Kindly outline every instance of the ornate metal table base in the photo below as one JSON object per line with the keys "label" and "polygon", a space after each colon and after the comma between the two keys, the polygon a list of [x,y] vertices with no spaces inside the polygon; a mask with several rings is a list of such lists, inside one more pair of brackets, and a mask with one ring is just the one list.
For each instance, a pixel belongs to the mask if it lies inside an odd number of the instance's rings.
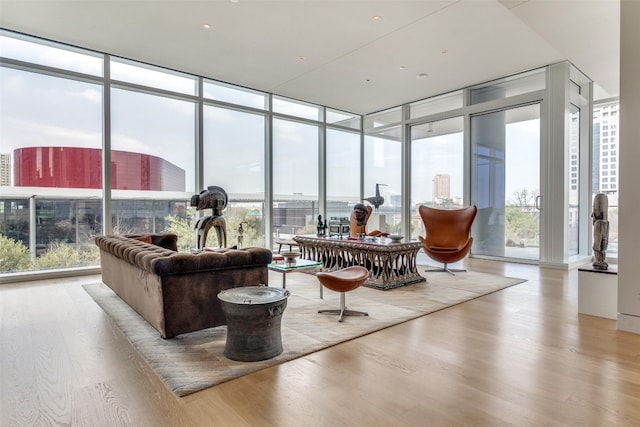
{"label": "ornate metal table base", "polygon": [[297,242],[300,248],[300,258],[323,262],[323,270],[332,271],[355,265],[361,265],[367,268],[372,274],[363,286],[385,290],[427,280],[419,274],[416,264],[416,257],[418,252],[422,247],[421,242],[392,243],[390,239],[381,239],[376,243],[372,243],[354,240],[312,236],[296,236],[292,239]]}

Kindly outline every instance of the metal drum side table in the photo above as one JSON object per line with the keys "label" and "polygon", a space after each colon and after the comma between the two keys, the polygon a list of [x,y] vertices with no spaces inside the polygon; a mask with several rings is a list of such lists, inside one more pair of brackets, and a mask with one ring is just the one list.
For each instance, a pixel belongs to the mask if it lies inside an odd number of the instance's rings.
{"label": "metal drum side table", "polygon": [[283,349],[281,338],[281,318],[286,307],[289,291],[285,289],[274,288],[262,285],[246,287],[234,288],[222,291],[217,295],[227,320],[227,333],[224,356],[232,360],[248,362],[270,359],[282,353]]}

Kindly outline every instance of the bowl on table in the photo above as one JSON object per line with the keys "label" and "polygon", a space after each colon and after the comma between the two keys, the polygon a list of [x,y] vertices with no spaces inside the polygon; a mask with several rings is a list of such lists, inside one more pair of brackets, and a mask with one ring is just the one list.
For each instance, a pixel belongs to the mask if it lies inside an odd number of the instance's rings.
{"label": "bowl on table", "polygon": [[396,243],[401,241],[404,237],[405,236],[399,235],[392,235],[394,234],[388,236],[388,238],[392,240],[392,242]]}
{"label": "bowl on table", "polygon": [[296,263],[296,259],[299,255],[299,252],[293,251],[283,251],[279,254],[282,255],[285,259],[285,264],[288,265],[292,265]]}

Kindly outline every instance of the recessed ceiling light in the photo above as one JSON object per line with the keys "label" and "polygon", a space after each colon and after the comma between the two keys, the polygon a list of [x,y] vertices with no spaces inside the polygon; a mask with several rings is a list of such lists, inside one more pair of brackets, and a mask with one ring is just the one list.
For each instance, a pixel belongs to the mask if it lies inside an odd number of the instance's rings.
{"label": "recessed ceiling light", "polygon": [[421,73],[416,75],[416,79],[424,79],[428,77],[428,74],[424,73]]}
{"label": "recessed ceiling light", "polygon": [[381,16],[377,15],[376,15],[372,17],[372,20],[375,21],[379,21],[383,18]]}
{"label": "recessed ceiling light", "polygon": [[211,25],[209,24],[203,24],[202,27],[204,29],[210,29],[211,27]]}
{"label": "recessed ceiling light", "polygon": [[366,77],[365,82],[370,83],[371,81],[371,79],[367,78]]}
{"label": "recessed ceiling light", "polygon": [[400,70],[405,70],[406,67],[402,65],[402,66],[399,67]]}
{"label": "recessed ceiling light", "polygon": [[306,57],[304,56],[300,56],[297,58],[301,61],[307,60],[306,59]]}
{"label": "recessed ceiling light", "polygon": [[442,49],[441,52],[441,54],[446,54],[448,53],[447,49]]}

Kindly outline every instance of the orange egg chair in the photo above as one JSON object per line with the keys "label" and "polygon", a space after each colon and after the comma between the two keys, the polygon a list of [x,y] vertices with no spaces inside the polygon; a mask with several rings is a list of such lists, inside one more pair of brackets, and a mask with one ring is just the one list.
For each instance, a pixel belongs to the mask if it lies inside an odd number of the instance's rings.
{"label": "orange egg chair", "polygon": [[442,269],[427,271],[444,271],[454,275],[454,271],[466,271],[449,269],[448,264],[462,260],[470,251],[473,241],[470,233],[472,225],[477,213],[477,207],[473,205],[462,209],[440,209],[424,206],[420,206],[418,210],[425,227],[426,237],[418,236],[425,252],[429,257],[436,261],[445,264]]}

